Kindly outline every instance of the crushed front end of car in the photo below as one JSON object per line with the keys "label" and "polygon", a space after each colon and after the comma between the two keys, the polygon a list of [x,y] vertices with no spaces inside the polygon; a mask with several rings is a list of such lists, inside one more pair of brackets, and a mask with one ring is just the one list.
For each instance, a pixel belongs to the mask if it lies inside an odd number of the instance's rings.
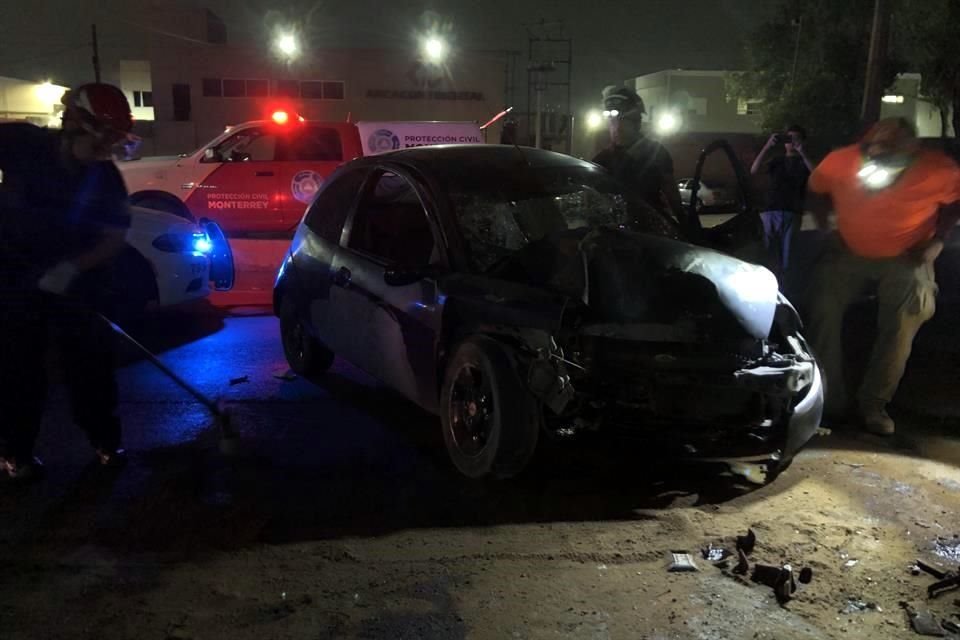
{"label": "crushed front end of car", "polygon": [[561,437],[593,432],[635,439],[663,454],[727,463],[731,470],[755,482],[764,483],[767,473],[783,467],[815,433],[823,412],[823,385],[818,365],[800,331],[800,317],[780,292],[770,271],[718,252],[667,238],[610,228],[572,230],[549,236],[520,251],[514,259],[498,268],[498,277],[564,294],[569,301],[558,328],[528,327],[517,334],[525,346],[523,363],[529,389],[544,403],[546,428]]}

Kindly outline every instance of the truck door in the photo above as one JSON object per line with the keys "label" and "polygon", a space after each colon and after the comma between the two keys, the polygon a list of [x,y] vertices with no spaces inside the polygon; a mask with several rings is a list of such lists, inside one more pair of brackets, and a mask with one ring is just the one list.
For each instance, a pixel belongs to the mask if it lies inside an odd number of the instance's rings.
{"label": "truck door", "polygon": [[304,123],[291,127],[281,140],[280,160],[277,164],[278,186],[278,203],[283,223],[292,232],[327,178],[344,160],[344,149],[338,129],[321,124]]}

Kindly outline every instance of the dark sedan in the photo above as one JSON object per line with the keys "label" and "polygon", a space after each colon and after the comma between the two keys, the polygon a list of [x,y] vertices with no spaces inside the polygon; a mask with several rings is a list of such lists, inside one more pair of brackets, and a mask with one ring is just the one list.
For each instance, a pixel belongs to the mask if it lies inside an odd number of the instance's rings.
{"label": "dark sedan", "polygon": [[572,438],[594,432],[634,437],[668,454],[727,462],[733,470],[758,479],[784,466],[815,432],[822,412],[823,391],[819,369],[799,331],[799,319],[769,271],[712,249],[688,243],[671,219],[622,197],[619,185],[596,165],[551,152],[489,145],[412,149],[353,161],[334,173],[305,215],[277,279],[274,296],[286,356],[295,371],[309,375],[327,370],[336,353],[440,417],[449,456],[458,470],[469,477],[509,477],[523,470],[542,437]]}

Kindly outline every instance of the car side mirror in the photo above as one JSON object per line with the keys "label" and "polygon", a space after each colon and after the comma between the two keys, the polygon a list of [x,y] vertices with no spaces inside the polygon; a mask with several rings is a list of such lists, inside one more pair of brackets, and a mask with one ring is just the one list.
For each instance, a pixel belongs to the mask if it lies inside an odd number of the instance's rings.
{"label": "car side mirror", "polygon": [[384,274],[384,281],[387,285],[399,287],[411,285],[425,278],[432,277],[436,277],[440,272],[438,267],[431,265],[416,268],[397,266],[389,267]]}

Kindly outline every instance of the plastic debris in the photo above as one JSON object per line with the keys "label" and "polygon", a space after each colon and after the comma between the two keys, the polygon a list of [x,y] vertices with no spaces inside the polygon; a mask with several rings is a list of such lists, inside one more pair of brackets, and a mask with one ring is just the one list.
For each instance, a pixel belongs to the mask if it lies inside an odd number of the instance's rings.
{"label": "plastic debris", "polygon": [[249,376],[245,375],[240,377],[229,379],[229,386],[233,386],[248,382],[249,380]]}
{"label": "plastic debris", "polygon": [[946,634],[938,622],[935,616],[929,611],[917,611],[912,606],[905,602],[901,602],[900,605],[906,612],[913,628],[916,634],[935,637],[944,637]]}
{"label": "plastic debris", "polygon": [[859,562],[859,560],[854,559],[850,559],[845,562],[844,565],[846,568],[850,568],[856,566]]}
{"label": "plastic debris", "polygon": [[715,563],[724,561],[732,555],[730,551],[722,547],[715,546],[711,544],[701,550],[702,555],[704,560]]}
{"label": "plastic debris", "polygon": [[800,583],[805,584],[811,584],[813,577],[813,571],[810,567],[805,567],[800,571],[798,579]]}
{"label": "plastic debris", "polygon": [[752,529],[748,529],[747,534],[743,536],[738,536],[736,539],[736,548],[739,550],[743,550],[744,553],[748,555],[752,553],[756,544],[756,535]]}
{"label": "plastic debris", "polygon": [[694,562],[693,558],[689,553],[681,551],[673,551],[671,554],[671,562],[668,571],[671,572],[694,572],[699,570]]}
{"label": "plastic debris", "polygon": [[737,549],[738,557],[738,562],[737,566],[733,569],[733,573],[739,575],[746,575],[749,571],[750,567],[749,562],[745,553],[742,549]]}

